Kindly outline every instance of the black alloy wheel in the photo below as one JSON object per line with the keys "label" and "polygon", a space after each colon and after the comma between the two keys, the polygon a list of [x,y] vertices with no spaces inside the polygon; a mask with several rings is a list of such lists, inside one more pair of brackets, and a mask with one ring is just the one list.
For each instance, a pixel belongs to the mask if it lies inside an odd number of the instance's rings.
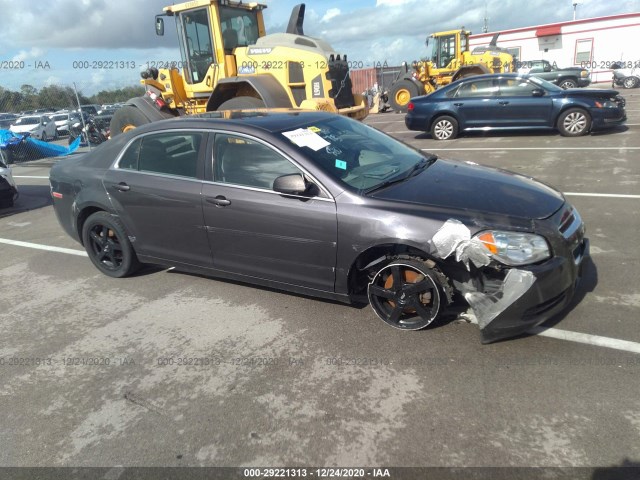
{"label": "black alloy wheel", "polygon": [[139,266],[138,260],[131,244],[120,221],[106,212],[98,212],[91,215],[86,221],[83,227],[83,243],[90,259],[95,266],[104,274],[112,277],[119,278],[127,276],[134,272]]}
{"label": "black alloy wheel", "polygon": [[439,284],[434,272],[422,262],[415,260],[406,260],[400,259],[388,263],[378,271],[369,285],[368,294],[370,304],[376,314],[386,323],[396,328],[404,330],[418,330],[426,327],[439,317],[441,303]]}

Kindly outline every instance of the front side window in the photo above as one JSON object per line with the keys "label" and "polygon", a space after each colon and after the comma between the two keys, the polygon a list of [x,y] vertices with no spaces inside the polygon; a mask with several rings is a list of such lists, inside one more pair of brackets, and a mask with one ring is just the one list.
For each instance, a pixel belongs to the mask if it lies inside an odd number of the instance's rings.
{"label": "front side window", "polygon": [[504,78],[499,80],[499,86],[500,96],[504,97],[517,96],[532,96],[533,91],[539,87],[524,79],[520,78]]}
{"label": "front side window", "polygon": [[193,178],[197,178],[198,153],[203,137],[202,133],[178,132],[174,133],[164,133],[148,135],[140,138],[131,143],[119,161],[118,168],[123,169],[137,170],[141,172],[155,173]]}
{"label": "front side window", "polygon": [[300,170],[290,161],[274,150],[265,145],[246,138],[223,134],[217,134],[215,140],[214,163],[214,180],[218,182],[271,190],[275,179],[281,176],[291,174],[303,174]]}
{"label": "front side window", "polygon": [[498,87],[494,83],[494,79],[484,80],[472,81],[462,85],[458,89],[455,96],[459,98],[478,97],[490,97],[496,95],[498,91]]}

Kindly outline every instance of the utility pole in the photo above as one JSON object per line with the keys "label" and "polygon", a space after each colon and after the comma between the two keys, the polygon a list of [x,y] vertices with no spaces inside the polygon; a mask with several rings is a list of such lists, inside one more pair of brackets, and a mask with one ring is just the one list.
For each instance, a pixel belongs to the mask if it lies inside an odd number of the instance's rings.
{"label": "utility pole", "polygon": [[573,0],[573,4],[572,2],[573,8],[573,19],[575,22],[576,18],[577,6],[582,4],[583,2],[583,0]]}
{"label": "utility pole", "polygon": [[485,2],[485,11],[483,27],[483,33],[487,33],[489,30],[488,25],[487,6],[487,2]]}

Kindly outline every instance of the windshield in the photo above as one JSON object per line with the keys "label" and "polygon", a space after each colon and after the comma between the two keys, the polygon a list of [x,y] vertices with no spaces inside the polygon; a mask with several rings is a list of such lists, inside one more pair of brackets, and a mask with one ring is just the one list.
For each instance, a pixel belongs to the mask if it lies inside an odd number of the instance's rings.
{"label": "windshield", "polygon": [[32,125],[39,124],[40,122],[40,118],[38,117],[21,117],[23,118],[19,118],[16,122],[16,124],[23,125]]}
{"label": "windshield", "polygon": [[54,115],[51,117],[53,121],[57,121],[68,120],[69,118],[68,114],[61,114],[57,115]]}
{"label": "windshield", "polygon": [[417,165],[422,165],[427,157],[420,152],[366,125],[342,116],[332,118],[302,126],[294,130],[287,130],[279,132],[290,140],[301,152],[301,153],[329,175],[342,183],[350,189],[362,194],[381,186],[391,181],[403,179],[413,171]]}
{"label": "windshield", "polygon": [[542,79],[541,78],[532,76],[533,77],[529,77],[529,80],[538,85],[544,88],[549,91],[559,92],[563,92],[565,90],[560,87],[546,80]]}

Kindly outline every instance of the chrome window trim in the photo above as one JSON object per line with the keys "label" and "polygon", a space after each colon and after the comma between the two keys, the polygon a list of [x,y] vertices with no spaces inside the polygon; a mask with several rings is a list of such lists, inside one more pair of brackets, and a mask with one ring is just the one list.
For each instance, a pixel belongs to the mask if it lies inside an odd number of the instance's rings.
{"label": "chrome window trim", "polygon": [[[300,170],[314,182],[329,198],[320,197],[316,196],[312,197],[293,195],[286,195],[294,197],[309,199],[329,200],[335,203],[335,199],[324,185],[318,181],[316,177],[310,173],[289,155],[273,145],[263,140],[248,134],[217,129],[210,132],[214,134],[224,134],[247,138],[247,139],[264,145],[277,153],[293,164],[296,168]],[[284,195],[271,189],[263,189],[256,187],[245,186],[237,184],[205,180],[205,183],[226,186],[240,187],[251,190],[273,193],[279,195]],[[215,168],[212,169],[212,176],[215,180]],[[211,162],[213,168],[215,159],[212,155]],[[215,138],[214,143],[215,146]]]}

